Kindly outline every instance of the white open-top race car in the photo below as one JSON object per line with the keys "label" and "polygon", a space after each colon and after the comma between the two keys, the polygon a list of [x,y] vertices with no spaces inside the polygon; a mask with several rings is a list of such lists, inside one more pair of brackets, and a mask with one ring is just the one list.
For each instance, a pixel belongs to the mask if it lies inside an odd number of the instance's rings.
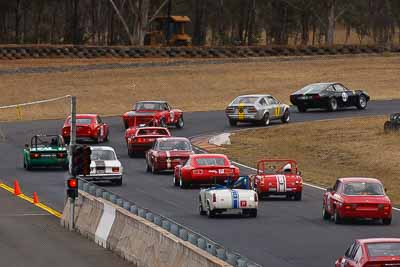
{"label": "white open-top race car", "polygon": [[248,176],[242,176],[230,187],[229,183],[225,186],[220,185],[205,189],[201,189],[199,195],[199,209],[200,215],[206,215],[211,218],[218,214],[225,212],[241,213],[248,216],[253,217],[257,217],[258,199],[257,193],[253,189],[253,183]]}

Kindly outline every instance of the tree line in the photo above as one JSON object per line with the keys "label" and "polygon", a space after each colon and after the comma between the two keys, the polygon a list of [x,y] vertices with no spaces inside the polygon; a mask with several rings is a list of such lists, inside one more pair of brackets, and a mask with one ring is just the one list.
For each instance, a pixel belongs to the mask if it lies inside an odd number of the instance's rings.
{"label": "tree line", "polygon": [[187,15],[192,19],[186,30],[192,37],[193,45],[311,45],[335,45],[335,35],[338,24],[345,28],[346,43],[351,34],[355,34],[360,44],[367,39],[378,45],[389,45],[400,41],[400,0],[226,0],[10,0],[0,0],[0,43],[33,44],[77,44],[100,45],[142,45],[146,31],[157,16],[166,16],[167,5],[171,4],[172,15]]}

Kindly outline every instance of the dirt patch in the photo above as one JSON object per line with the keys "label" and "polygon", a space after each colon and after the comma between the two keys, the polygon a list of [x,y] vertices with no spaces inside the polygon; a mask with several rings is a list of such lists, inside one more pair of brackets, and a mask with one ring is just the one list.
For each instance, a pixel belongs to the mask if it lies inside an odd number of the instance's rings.
{"label": "dirt patch", "polygon": [[247,165],[255,167],[257,160],[265,158],[292,158],[298,161],[305,181],[324,186],[332,186],[337,177],[355,176],[374,177],[381,179],[388,190],[389,195],[396,205],[400,205],[400,169],[397,162],[400,157],[400,134],[384,134],[383,129],[383,124],[386,119],[384,115],[371,117],[348,119],[341,119],[332,121],[297,123],[268,128],[240,132],[231,136],[232,145],[224,146],[223,153],[228,154],[231,158]]}
{"label": "dirt patch", "polygon": [[[235,63],[157,67],[130,68],[74,72],[8,75],[0,76],[0,106],[56,97],[68,94],[78,96],[78,112],[93,113],[99,113],[105,115],[121,114],[130,109],[137,100],[164,99],[170,102],[173,106],[188,111],[222,110],[236,95],[251,93],[269,93],[288,103],[290,93],[309,83],[324,81],[340,81],[353,89],[362,88],[368,91],[374,99],[385,99],[400,98],[400,92],[398,82],[398,76],[400,69],[400,57],[395,56],[383,57],[359,57],[310,59],[287,61],[263,61]],[[40,107],[34,114],[24,113],[26,118],[43,118],[54,117],[52,107]],[[15,110],[12,109],[10,118],[15,116]],[[8,117],[6,111],[2,111],[4,117]]]}

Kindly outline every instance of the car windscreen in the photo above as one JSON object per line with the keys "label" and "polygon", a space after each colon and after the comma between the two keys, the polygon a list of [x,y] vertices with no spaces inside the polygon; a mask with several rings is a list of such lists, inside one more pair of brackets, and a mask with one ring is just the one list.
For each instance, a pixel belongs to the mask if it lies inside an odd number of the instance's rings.
{"label": "car windscreen", "polygon": [[197,164],[197,165],[202,166],[225,166],[225,159],[221,157],[204,157],[202,158],[196,158],[195,160]]}
{"label": "car windscreen", "polygon": [[389,256],[400,256],[400,243],[390,242],[386,242],[388,243],[373,243],[367,244],[367,247],[368,253],[370,257]]}
{"label": "car windscreen", "polygon": [[168,132],[164,129],[141,129],[138,131],[138,135],[168,135]]}
{"label": "car windscreen", "polygon": [[110,150],[104,150],[92,149],[91,154],[91,160],[95,161],[98,160],[115,160],[116,158],[114,152]]}
{"label": "car windscreen", "polygon": [[37,137],[32,139],[32,146],[38,145],[37,146],[37,147],[54,146],[58,146],[60,145],[60,141],[58,137],[56,136],[37,136]]}
{"label": "car windscreen", "polygon": [[308,85],[295,92],[294,94],[315,94],[319,93],[323,90],[328,87],[328,84],[310,84],[312,85]]}
{"label": "car windscreen", "polygon": [[384,195],[384,190],[381,184],[374,182],[349,182],[351,183],[346,183],[344,186],[344,194],[347,195]]}
{"label": "car windscreen", "polygon": [[243,97],[239,97],[235,99],[232,103],[232,105],[245,104],[254,104],[259,98],[260,97],[250,96],[247,96]]}
{"label": "car windscreen", "polygon": [[[76,120],[76,124],[79,125],[86,125],[91,124],[92,120],[91,118],[77,118]],[[69,118],[67,123],[70,124],[71,122],[71,118],[70,120]]]}
{"label": "car windscreen", "polygon": [[147,110],[162,110],[162,106],[161,103],[142,102],[141,102],[135,105],[135,109],[136,111]]}
{"label": "car windscreen", "polygon": [[192,149],[190,143],[190,142],[183,140],[163,140],[158,143],[158,149],[161,151],[171,151],[175,150],[184,151],[191,151]]}

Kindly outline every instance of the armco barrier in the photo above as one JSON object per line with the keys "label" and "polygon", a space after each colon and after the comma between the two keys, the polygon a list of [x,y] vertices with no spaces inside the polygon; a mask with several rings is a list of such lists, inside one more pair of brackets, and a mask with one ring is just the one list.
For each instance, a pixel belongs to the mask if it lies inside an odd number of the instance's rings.
{"label": "armco barrier", "polygon": [[[150,211],[118,196],[98,186],[83,180],[79,180],[79,198],[76,205],[75,216],[75,225],[77,231],[93,240],[100,245],[117,253],[137,266],[216,266],[227,266],[250,267],[261,266],[236,253],[230,251],[206,237],[168,218]],[[69,202],[65,206],[61,222],[62,226],[69,227]]]}
{"label": "armco barrier", "polygon": [[337,45],[333,47],[320,47],[312,46],[296,47],[274,46],[247,46],[215,47],[143,47],[121,46],[83,46],[61,45],[2,45],[0,48],[0,59],[44,58],[90,58],[109,57],[132,58],[228,58],[262,57],[273,56],[299,56],[349,54],[364,54],[390,52],[395,53],[400,52],[400,46],[356,45]]}

